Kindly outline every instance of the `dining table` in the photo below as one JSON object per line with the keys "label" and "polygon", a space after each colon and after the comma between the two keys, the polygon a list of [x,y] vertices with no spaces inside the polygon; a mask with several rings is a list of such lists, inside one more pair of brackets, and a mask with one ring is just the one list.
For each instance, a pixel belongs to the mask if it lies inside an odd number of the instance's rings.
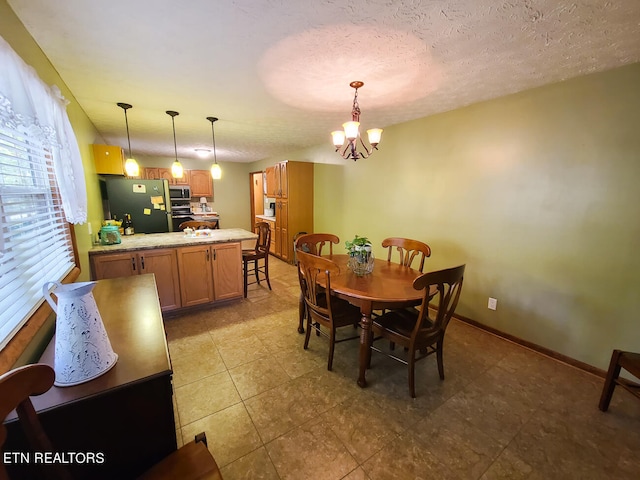
{"label": "dining table", "polygon": [[[413,281],[422,273],[418,270],[385,260],[375,259],[372,272],[364,275],[356,275],[347,265],[350,255],[342,254],[322,255],[335,262],[340,267],[340,274],[331,276],[331,286],[332,294],[359,308],[361,313],[361,328],[359,354],[359,371],[357,383],[360,387],[367,387],[366,370],[369,364],[371,344],[373,340],[372,323],[372,312],[380,310],[419,305],[422,301],[425,292],[413,289]],[[298,332],[304,332],[303,325],[304,320],[301,309],[300,321]]]}

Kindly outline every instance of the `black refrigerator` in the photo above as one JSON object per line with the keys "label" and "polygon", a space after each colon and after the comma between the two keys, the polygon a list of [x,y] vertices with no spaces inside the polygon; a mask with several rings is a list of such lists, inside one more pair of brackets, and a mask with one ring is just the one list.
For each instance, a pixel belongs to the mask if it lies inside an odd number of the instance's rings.
{"label": "black refrigerator", "polygon": [[135,180],[119,178],[104,179],[103,191],[105,212],[105,218],[122,220],[125,214],[130,213],[135,233],[161,233],[173,231],[171,213],[171,205],[169,195],[169,186],[167,180]]}

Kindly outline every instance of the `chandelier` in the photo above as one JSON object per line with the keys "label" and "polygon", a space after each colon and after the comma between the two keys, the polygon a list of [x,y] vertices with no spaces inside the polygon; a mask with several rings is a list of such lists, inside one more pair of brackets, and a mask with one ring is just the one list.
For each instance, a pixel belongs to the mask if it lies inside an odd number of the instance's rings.
{"label": "chandelier", "polygon": [[[351,158],[355,161],[360,158],[368,158],[377,147],[381,139],[382,129],[376,128],[367,130],[368,141],[371,147],[367,147],[362,139],[359,129],[360,124],[359,120],[361,111],[358,102],[358,90],[365,84],[361,81],[353,81],[349,85],[355,89],[352,111],[352,120],[343,124],[343,130],[333,131],[331,133],[336,151],[345,159]],[[359,150],[358,139],[362,150]],[[346,139],[348,142],[344,145]],[[344,149],[340,149],[344,146]]]}

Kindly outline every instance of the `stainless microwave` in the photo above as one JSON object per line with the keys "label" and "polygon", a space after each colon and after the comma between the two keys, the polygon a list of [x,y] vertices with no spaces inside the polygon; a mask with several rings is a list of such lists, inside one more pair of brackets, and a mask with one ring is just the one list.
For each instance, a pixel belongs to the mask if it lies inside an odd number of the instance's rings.
{"label": "stainless microwave", "polygon": [[191,191],[190,186],[169,186],[170,198],[173,199],[191,199]]}

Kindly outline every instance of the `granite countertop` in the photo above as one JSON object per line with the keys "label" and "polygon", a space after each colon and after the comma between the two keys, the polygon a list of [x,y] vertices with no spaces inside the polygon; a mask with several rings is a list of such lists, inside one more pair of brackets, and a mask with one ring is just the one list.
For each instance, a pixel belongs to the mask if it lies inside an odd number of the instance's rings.
{"label": "granite countertop", "polygon": [[271,216],[260,215],[256,215],[256,217],[264,220],[273,221],[275,222],[276,221],[276,217],[275,216],[271,217]]}
{"label": "granite countertop", "polygon": [[[240,242],[253,240],[257,239],[257,234],[251,232],[243,229],[235,228],[230,229],[200,230],[200,235],[196,236],[196,234],[187,235],[182,232],[147,234],[136,234],[132,236],[122,236],[122,243],[113,245],[98,245],[89,250],[89,254],[111,253],[156,248],[166,248],[218,243]],[[206,236],[203,232],[207,232]]]}

